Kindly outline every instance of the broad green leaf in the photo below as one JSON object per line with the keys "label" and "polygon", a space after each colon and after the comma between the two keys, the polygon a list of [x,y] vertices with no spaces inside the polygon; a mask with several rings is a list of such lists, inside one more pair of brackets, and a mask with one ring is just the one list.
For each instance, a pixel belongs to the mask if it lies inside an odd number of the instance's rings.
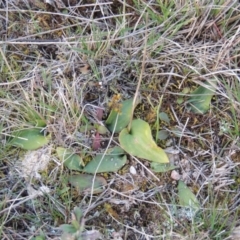
{"label": "broad green leaf", "polygon": [[69,149],[64,148],[60,147],[59,147],[56,149],[57,155],[62,162],[63,162],[64,166],[68,167],[71,170],[75,170],[79,171],[82,170],[81,164],[82,166],[82,160],[80,156]]}
{"label": "broad green leaf", "polygon": [[26,150],[34,150],[39,148],[45,145],[49,142],[50,138],[50,135],[45,137],[41,130],[43,129],[35,128],[28,128],[30,129],[25,129],[13,132],[12,135],[13,136],[10,141],[9,143],[10,145],[19,147]]}
{"label": "broad green leaf", "polygon": [[137,119],[132,121],[131,129],[129,133],[127,128],[126,128],[122,130],[119,136],[119,139],[121,147],[128,153],[143,159],[160,163],[168,163],[169,161],[167,155],[164,151],[164,150],[157,146],[152,137],[150,127],[148,123],[140,119]]}
{"label": "broad green leaf", "polygon": [[116,148],[111,149],[110,148],[108,152],[104,157],[103,154],[99,154],[95,157],[87,164],[83,170],[83,172],[90,173],[112,172],[116,172],[117,171],[125,165],[127,160],[126,155],[125,155],[123,150],[119,147],[114,147]]}
{"label": "broad green leaf", "polygon": [[161,163],[153,162],[151,164],[151,169],[155,172],[166,172],[171,170],[176,169],[176,166],[173,165],[169,163],[165,164]]}
{"label": "broad green leaf", "polygon": [[196,197],[186,185],[183,181],[179,180],[178,184],[178,188],[179,204],[185,207],[189,207],[195,210],[196,212],[200,207],[200,205]]}
{"label": "broad green leaf", "polygon": [[93,175],[84,174],[80,174],[78,175],[74,175],[69,177],[68,180],[72,186],[76,187],[76,188],[80,195],[81,194],[90,194],[92,189],[93,180],[94,180],[93,191],[94,194],[99,193],[100,193],[104,190],[104,186],[108,185],[107,184],[106,180],[103,177],[97,176],[94,177]]}
{"label": "broad green leaf", "polygon": [[[113,110],[112,109],[105,123],[107,128],[109,129],[109,131],[113,132],[115,124],[116,123],[116,125],[115,132],[118,133],[129,124],[131,117],[133,105],[133,99],[130,99],[123,101],[119,113],[117,111]],[[117,123],[115,122],[117,121]]]}
{"label": "broad green leaf", "polygon": [[191,96],[187,102],[190,106],[191,111],[195,113],[203,114],[207,112],[209,110],[211,101],[212,98],[215,93],[216,89],[217,81],[215,80],[210,80],[203,83],[207,86],[206,87],[200,86],[194,91],[192,92]]}

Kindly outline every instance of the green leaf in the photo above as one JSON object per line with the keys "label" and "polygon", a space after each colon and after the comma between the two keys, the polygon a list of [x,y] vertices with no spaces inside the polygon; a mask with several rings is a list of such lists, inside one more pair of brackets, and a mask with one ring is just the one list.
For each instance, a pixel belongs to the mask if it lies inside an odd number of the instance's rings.
{"label": "green leaf", "polygon": [[45,240],[45,237],[43,236],[37,236],[33,238],[30,239],[33,240]]}
{"label": "green leaf", "polygon": [[189,207],[197,211],[200,207],[200,203],[198,201],[196,197],[186,185],[183,181],[179,180],[178,184],[178,188],[179,204],[185,207]]}
{"label": "green leaf", "polygon": [[176,99],[177,104],[182,104],[184,101],[184,95],[188,94],[190,92],[190,88],[189,87],[185,87],[185,89],[184,87],[181,93],[184,94],[179,96],[178,95],[177,101]]}
{"label": "green leaf", "polygon": [[169,124],[170,122],[170,120],[168,116],[165,112],[160,112],[159,115],[160,120],[161,120]]}
{"label": "green leaf", "polygon": [[127,160],[126,155],[125,155],[123,150],[119,147],[116,147],[112,149],[109,149],[108,153],[103,156],[103,154],[99,154],[88,163],[83,170],[83,172],[90,173],[112,172],[116,172],[125,165]]}
{"label": "green leaf", "polygon": [[101,125],[97,125],[99,126],[96,126],[97,131],[101,134],[106,134],[108,131],[106,127]]}
{"label": "green leaf", "polygon": [[80,156],[69,149],[64,148],[60,147],[59,147],[56,149],[57,155],[62,162],[63,162],[64,166],[68,167],[70,170],[74,170],[81,171],[82,169],[81,164],[82,166],[82,160]]}
{"label": "green leaf", "polygon": [[173,165],[169,163],[165,164],[161,163],[153,162],[151,164],[151,169],[155,172],[166,172],[171,170],[176,169],[176,166]]}
{"label": "green leaf", "polygon": [[158,133],[158,139],[160,140],[164,140],[168,138],[169,136],[169,132],[166,130],[160,130]]}
{"label": "green leaf", "polygon": [[68,180],[72,186],[76,187],[76,188],[80,195],[81,194],[90,194],[92,189],[93,180],[94,180],[93,193],[100,193],[104,190],[104,186],[108,184],[107,183],[105,179],[103,177],[97,176],[94,177],[93,175],[84,174],[80,174],[78,175],[74,175],[69,177]]}
{"label": "green leaf", "polygon": [[140,119],[132,120],[132,124],[130,132],[129,133],[127,128],[126,128],[122,130],[119,136],[119,141],[122,148],[128,153],[143,159],[160,163],[168,163],[169,161],[167,155],[164,151],[164,150],[157,146],[152,137],[150,127],[148,123]]}
{"label": "green leaf", "polygon": [[72,219],[71,223],[72,225],[72,227],[73,225],[75,229],[80,229],[80,225],[79,221]]}
{"label": "green leaf", "polygon": [[77,230],[73,225],[69,224],[63,224],[59,226],[61,227],[60,228],[63,232],[72,234],[76,232],[77,232],[78,228]]}
{"label": "green leaf", "polygon": [[205,82],[206,87],[200,86],[194,91],[192,93],[187,103],[190,105],[190,110],[195,113],[203,114],[207,112],[209,110],[211,101],[212,98],[215,93],[216,89],[217,81],[215,80],[210,80]]}
{"label": "green leaf", "polygon": [[43,132],[42,134],[42,129],[36,128],[28,128],[30,129],[25,129],[16,131],[12,133],[12,137],[9,143],[10,145],[19,147],[26,150],[34,150],[39,148],[45,145],[49,142],[50,138],[50,134],[49,136],[44,136]]}
{"label": "green leaf", "polygon": [[184,98],[181,96],[179,96],[176,101],[178,105],[182,104],[184,102]]}
{"label": "green leaf", "polygon": [[[122,104],[119,114],[117,111],[113,110],[112,109],[105,123],[107,128],[109,129],[109,131],[113,132],[114,128],[114,126],[115,128],[115,132],[118,133],[129,124],[131,117],[133,105],[133,99],[129,99],[122,102]],[[115,126],[115,123],[116,123],[116,127]]]}
{"label": "green leaf", "polygon": [[40,113],[38,113],[35,109],[28,105],[25,105],[21,107],[24,109],[20,109],[24,112],[24,118],[28,121],[26,122],[30,123],[36,127],[42,128],[46,127],[47,123],[46,122],[42,117]]}
{"label": "green leaf", "polygon": [[77,221],[80,222],[81,218],[83,217],[83,213],[82,209],[76,206],[75,206],[73,210],[73,213]]}

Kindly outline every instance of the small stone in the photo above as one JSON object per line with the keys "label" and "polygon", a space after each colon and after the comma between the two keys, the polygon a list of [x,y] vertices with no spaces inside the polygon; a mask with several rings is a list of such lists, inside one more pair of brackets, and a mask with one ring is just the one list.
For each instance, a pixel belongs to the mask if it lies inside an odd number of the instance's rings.
{"label": "small stone", "polygon": [[180,180],[180,174],[175,170],[174,169],[171,173],[171,178],[174,180],[178,180],[176,181]]}
{"label": "small stone", "polygon": [[136,167],[131,166],[130,168],[130,172],[132,175],[136,175],[137,173],[136,169],[134,168]]}

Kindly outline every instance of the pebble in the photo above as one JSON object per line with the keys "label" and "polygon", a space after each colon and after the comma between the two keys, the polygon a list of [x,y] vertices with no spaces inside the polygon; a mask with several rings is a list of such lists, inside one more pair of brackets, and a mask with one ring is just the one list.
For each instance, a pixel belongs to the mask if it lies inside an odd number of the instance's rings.
{"label": "pebble", "polygon": [[137,172],[134,166],[131,166],[129,170],[130,170],[130,172],[132,175],[136,175],[137,173]]}
{"label": "pebble", "polygon": [[174,180],[178,180],[176,181],[180,180],[180,174],[175,170],[174,169],[171,173],[171,178]]}

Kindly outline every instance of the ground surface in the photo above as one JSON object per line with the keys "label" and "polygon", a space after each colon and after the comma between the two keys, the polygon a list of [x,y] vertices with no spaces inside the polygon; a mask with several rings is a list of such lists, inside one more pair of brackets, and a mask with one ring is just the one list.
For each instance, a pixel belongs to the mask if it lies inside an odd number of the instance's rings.
{"label": "ground surface", "polygon": [[[63,0],[41,1],[10,0],[0,2],[0,69],[0,124],[1,136],[0,161],[0,239],[180,239],[240,239],[240,214],[239,210],[240,188],[240,151],[239,136],[240,108],[240,14],[239,1],[189,1],[185,0],[147,1],[140,0],[88,1]],[[99,174],[108,182],[105,190],[98,194],[78,191],[67,181],[68,177],[78,173],[64,166],[56,151],[57,147],[70,149],[80,156],[85,165],[97,154],[119,144],[118,135],[107,132],[99,134],[97,125],[103,125],[111,110],[120,107],[119,103],[137,95],[141,99],[134,112],[134,119],[139,118],[149,123],[154,141],[167,152],[171,162],[177,169],[160,173],[153,172],[148,161],[127,154],[127,163],[119,171]],[[37,150],[28,151],[11,145],[9,141],[15,130],[42,126],[49,137],[49,142]],[[209,108],[204,114],[196,113],[189,108],[189,98],[194,89],[213,79],[216,84]],[[201,206],[195,214],[181,206],[177,187],[178,179],[182,180],[197,198]],[[64,232],[58,227],[63,224],[68,224],[79,231],[72,233]],[[76,217],[76,206],[81,212],[82,216]]]}

